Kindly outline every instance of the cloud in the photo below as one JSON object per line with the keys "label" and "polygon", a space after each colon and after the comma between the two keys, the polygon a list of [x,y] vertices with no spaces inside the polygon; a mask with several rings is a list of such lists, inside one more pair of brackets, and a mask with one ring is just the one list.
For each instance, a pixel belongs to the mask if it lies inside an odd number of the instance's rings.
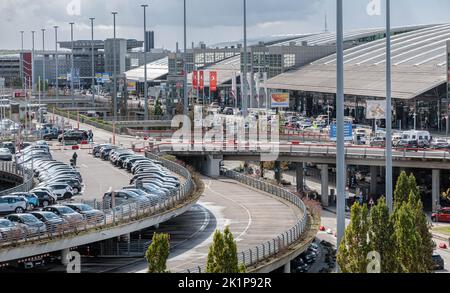
{"label": "cloud", "polygon": [[[0,21],[0,48],[12,49],[20,46],[20,31],[38,30],[44,27],[50,30],[53,25],[60,25],[60,40],[69,40],[69,22],[75,21],[75,39],[90,39],[90,24],[89,17],[95,17],[95,32],[96,38],[104,39],[112,36],[112,20],[111,11],[118,11],[117,22],[117,32],[119,37],[135,38],[142,39],[143,12],[140,4],[148,2],[148,27],[156,31],[156,42],[159,47],[174,48],[176,40],[183,40],[183,0],[127,0],[0,0],[0,10],[3,16]],[[329,29],[334,29],[336,0],[247,0],[249,37],[255,37],[271,35],[310,33],[322,31],[324,27],[324,15],[328,14]],[[209,44],[242,38],[243,8],[243,0],[187,0],[188,43],[203,41]],[[450,7],[450,0],[397,0],[392,2],[393,22],[395,26],[427,23],[450,22],[448,14]],[[366,6],[369,0],[345,0],[345,29],[352,29],[384,26],[384,16],[370,17],[366,14]],[[72,1],[81,1],[81,16],[72,16],[67,14],[67,5]],[[30,37],[28,32],[25,44],[30,45]],[[53,40],[48,37],[49,46],[53,47]]]}

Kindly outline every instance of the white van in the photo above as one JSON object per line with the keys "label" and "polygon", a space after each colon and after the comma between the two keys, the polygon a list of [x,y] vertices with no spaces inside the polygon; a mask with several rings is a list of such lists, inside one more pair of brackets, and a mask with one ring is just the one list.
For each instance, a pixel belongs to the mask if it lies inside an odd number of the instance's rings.
{"label": "white van", "polygon": [[406,131],[402,132],[402,139],[405,140],[415,140],[413,141],[421,140],[425,140],[430,141],[431,139],[431,134],[427,131]]}

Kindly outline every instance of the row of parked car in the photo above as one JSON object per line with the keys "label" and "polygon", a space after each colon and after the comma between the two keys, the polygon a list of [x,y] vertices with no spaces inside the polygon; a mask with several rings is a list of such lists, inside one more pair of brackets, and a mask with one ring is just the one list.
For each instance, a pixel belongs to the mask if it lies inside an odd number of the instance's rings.
{"label": "row of parked car", "polygon": [[29,192],[18,192],[0,197],[0,212],[7,215],[0,220],[0,242],[10,242],[50,234],[67,232],[78,229],[87,224],[103,223],[106,215],[101,211],[94,209],[88,205],[80,203],[73,203],[57,204],[58,201],[70,199],[75,195],[80,193],[82,189],[82,179],[80,173],[66,164],[53,160],[48,146],[45,140],[29,146],[16,154],[18,162],[26,168],[34,170],[34,175],[41,183]]}
{"label": "row of parked car", "polygon": [[113,203],[113,195],[114,197],[114,205],[126,204],[128,201],[132,200],[143,205],[155,205],[165,201],[176,194],[180,186],[180,181],[177,177],[172,175],[169,170],[162,166],[160,162],[152,160],[141,155],[137,155],[132,151],[108,144],[94,146],[92,154],[96,157],[106,161],[110,161],[113,166],[126,170],[134,175],[130,181],[130,185],[124,187],[120,190],[111,191],[104,194],[103,202],[109,206],[107,207],[112,207]]}

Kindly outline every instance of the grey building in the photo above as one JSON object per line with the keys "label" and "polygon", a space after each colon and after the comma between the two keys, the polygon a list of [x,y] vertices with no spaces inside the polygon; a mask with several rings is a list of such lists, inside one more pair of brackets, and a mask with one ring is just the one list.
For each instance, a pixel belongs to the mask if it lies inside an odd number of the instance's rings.
{"label": "grey building", "polygon": [[154,31],[147,31],[145,34],[145,42],[146,42],[145,52],[149,52],[153,49],[155,48],[155,40],[154,35],[155,35]]}

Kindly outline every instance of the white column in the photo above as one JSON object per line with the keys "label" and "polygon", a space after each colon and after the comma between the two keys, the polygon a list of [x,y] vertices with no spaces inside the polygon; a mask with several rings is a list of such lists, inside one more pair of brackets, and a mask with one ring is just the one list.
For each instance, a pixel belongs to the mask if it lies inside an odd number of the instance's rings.
{"label": "white column", "polygon": [[286,274],[290,274],[291,272],[291,265],[290,261],[288,262],[284,265],[284,273]]}
{"label": "white column", "polygon": [[322,204],[324,207],[328,207],[329,205],[329,172],[328,174],[329,166],[327,165],[322,165],[321,168],[321,194]]}
{"label": "white column", "polygon": [[440,207],[440,170],[433,170],[432,173],[432,208],[433,212],[438,210]]}

